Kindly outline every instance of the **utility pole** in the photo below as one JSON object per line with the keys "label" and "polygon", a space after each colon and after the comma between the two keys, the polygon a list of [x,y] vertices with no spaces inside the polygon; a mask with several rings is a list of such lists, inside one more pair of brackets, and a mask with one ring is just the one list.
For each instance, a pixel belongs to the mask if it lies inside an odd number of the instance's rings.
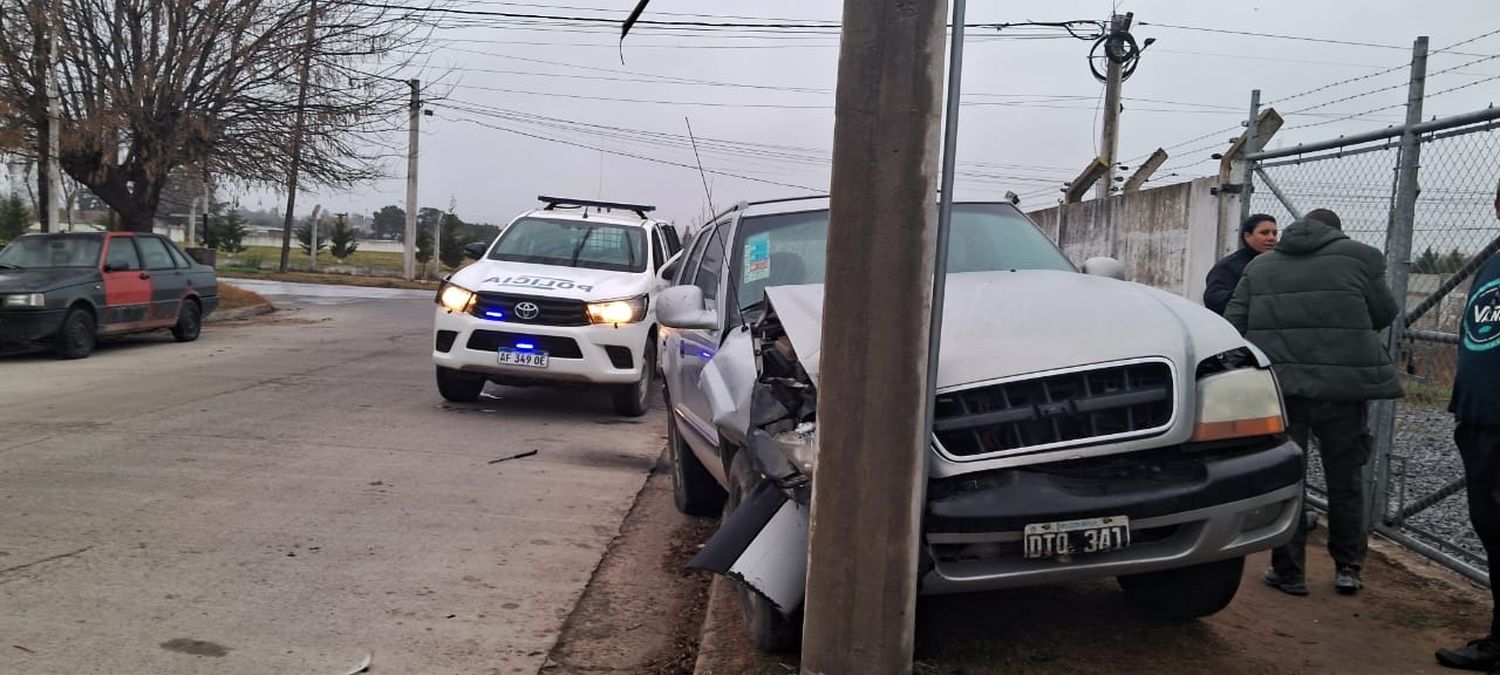
{"label": "utility pole", "polygon": [[291,165],[288,186],[288,200],[284,223],[282,250],[280,258],[279,271],[283,273],[288,272],[291,240],[299,173],[301,160],[300,156],[305,120],[305,111],[309,74],[317,12],[317,0],[310,0],[308,16],[304,36],[304,47],[299,77],[299,87],[291,150]]}
{"label": "utility pole", "polygon": [[420,95],[420,80],[412,79],[407,82],[410,88],[408,170],[406,193],[406,217],[403,253],[404,277],[407,281],[413,280],[415,275],[415,263],[418,169],[418,149],[422,103]]}
{"label": "utility pole", "polygon": [[[1095,199],[1104,199],[1110,196],[1113,188],[1117,153],[1122,76],[1123,65],[1118,59],[1108,58],[1103,124],[1101,134],[1100,155],[1107,168],[1098,185]],[[1111,33],[1129,32],[1133,18],[1132,14],[1123,15],[1113,14],[1111,21]]]}
{"label": "utility pole", "polygon": [[[914,639],[915,596],[926,454],[932,430],[926,424],[929,401],[926,393],[937,225],[936,188],[947,0],[917,3],[900,0],[845,0],[838,71],[819,398],[819,476],[844,476],[843,480],[813,480],[802,667],[804,673],[910,673]],[[900,319],[872,332],[865,317],[880,315]]]}
{"label": "utility pole", "polygon": [[321,213],[321,204],[317,204],[313,209],[309,224],[310,230],[310,265],[313,271],[317,270],[318,263],[319,233],[319,224]]}
{"label": "utility pole", "polygon": [[[1388,330],[1388,349],[1393,362],[1400,363],[1401,346],[1406,332],[1405,317],[1407,305],[1411,252],[1415,218],[1415,203],[1419,194],[1420,140],[1413,128],[1422,122],[1429,36],[1419,36],[1414,43],[1404,132],[1401,137],[1396,179],[1395,207],[1388,225],[1386,245],[1387,278],[1400,310]],[[1366,485],[1374,485],[1368,496],[1369,520],[1377,524],[1386,517],[1389,459],[1394,439],[1396,422],[1396,401],[1380,400],[1373,405],[1374,460],[1367,465]]]}
{"label": "utility pole", "polygon": [[46,65],[47,130],[45,168],[47,175],[39,196],[45,203],[45,219],[42,225],[43,232],[61,232],[58,203],[61,196],[60,165],[60,104],[57,78],[58,56],[58,37],[62,27],[62,16],[57,1],[48,3],[49,44]]}

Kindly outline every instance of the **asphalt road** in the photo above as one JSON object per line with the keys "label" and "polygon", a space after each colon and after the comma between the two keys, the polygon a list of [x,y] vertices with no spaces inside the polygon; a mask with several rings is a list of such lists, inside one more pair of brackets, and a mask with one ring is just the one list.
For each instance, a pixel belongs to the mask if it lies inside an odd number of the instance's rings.
{"label": "asphalt road", "polygon": [[[661,450],[661,412],[637,421],[615,417],[604,394],[493,388],[478,405],[447,405],[436,394],[428,352],[432,306],[429,293],[287,285],[254,288],[295,309],[243,323],[209,324],[198,343],[178,344],[161,334],[107,344],[85,361],[61,362],[44,355],[0,356],[0,673],[348,673],[371,655],[375,673],[536,673]],[[492,464],[492,460],[532,450],[535,456]]]}

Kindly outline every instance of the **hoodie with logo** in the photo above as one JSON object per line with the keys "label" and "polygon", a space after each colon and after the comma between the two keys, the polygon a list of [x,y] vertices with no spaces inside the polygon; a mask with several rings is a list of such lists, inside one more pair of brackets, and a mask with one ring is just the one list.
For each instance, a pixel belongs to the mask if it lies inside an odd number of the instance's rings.
{"label": "hoodie with logo", "polygon": [[1379,332],[1391,324],[1399,310],[1385,280],[1385,257],[1377,249],[1350,239],[1340,230],[1315,219],[1301,219],[1285,230],[1274,250],[1249,261],[1224,316],[1270,358],[1285,396],[1330,401],[1359,401],[1402,397],[1403,388]]}
{"label": "hoodie with logo", "polygon": [[1449,408],[1460,422],[1489,427],[1500,427],[1500,254],[1495,254],[1480,268],[1472,284],[1459,332],[1459,356],[1452,401]]}

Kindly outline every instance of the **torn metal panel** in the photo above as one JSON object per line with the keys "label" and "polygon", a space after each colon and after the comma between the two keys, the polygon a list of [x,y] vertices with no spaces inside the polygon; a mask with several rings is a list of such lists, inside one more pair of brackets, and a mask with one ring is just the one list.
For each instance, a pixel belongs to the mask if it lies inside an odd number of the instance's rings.
{"label": "torn metal panel", "polygon": [[766,296],[798,357],[798,361],[809,376],[811,382],[817,382],[819,364],[824,286],[820,284],[770,287],[765,290]]}
{"label": "torn metal panel", "polygon": [[704,367],[699,377],[699,388],[707,397],[715,426],[736,442],[742,442],[748,435],[751,424],[752,395],[758,375],[752,335],[749,329],[743,327],[734,330],[724,341],[720,348]]}
{"label": "torn metal panel", "polygon": [[734,579],[765,598],[782,614],[790,616],[801,606],[805,592],[808,533],[808,508],[789,498],[770,481],[762,481],[755,486],[743,502],[727,517],[702,551],[690,561],[688,568],[711,571]]}

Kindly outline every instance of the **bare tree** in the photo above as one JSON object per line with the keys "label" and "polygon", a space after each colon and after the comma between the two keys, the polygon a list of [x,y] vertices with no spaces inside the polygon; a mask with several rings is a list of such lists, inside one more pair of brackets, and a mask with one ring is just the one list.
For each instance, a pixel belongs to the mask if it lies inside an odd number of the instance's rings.
{"label": "bare tree", "polygon": [[297,109],[297,73],[304,56],[311,53],[305,127],[300,150],[304,185],[342,187],[380,176],[386,149],[380,134],[401,127],[406,115],[403,73],[420,53],[430,27],[420,19],[427,7],[403,8],[354,0],[318,0],[312,40],[303,31],[314,5],[308,0],[44,0],[56,13],[43,12],[43,0],[0,0],[0,103],[0,133],[20,134],[32,149],[46,145],[45,40],[48,17],[61,21],[59,61],[63,169],[120,214],[125,230],[150,231],[165,185],[176,170],[188,166],[243,185],[282,186],[286,181]]}

